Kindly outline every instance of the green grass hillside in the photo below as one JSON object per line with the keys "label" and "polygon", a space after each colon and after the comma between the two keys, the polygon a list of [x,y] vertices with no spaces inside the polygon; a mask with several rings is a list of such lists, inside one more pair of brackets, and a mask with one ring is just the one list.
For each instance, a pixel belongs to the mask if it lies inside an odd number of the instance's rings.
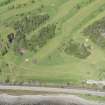
{"label": "green grass hillside", "polygon": [[46,83],[66,83],[74,85],[81,85],[83,81],[88,80],[104,80],[105,78],[105,19],[105,0],[0,0],[0,82],[13,83],[22,83],[27,82],[31,83],[32,82],[38,81]]}

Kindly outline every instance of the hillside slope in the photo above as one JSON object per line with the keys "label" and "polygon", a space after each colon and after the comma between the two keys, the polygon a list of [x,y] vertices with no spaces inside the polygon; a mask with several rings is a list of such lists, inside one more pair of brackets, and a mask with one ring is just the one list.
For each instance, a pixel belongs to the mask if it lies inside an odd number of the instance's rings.
{"label": "hillside slope", "polygon": [[75,85],[82,85],[83,81],[90,80],[105,80],[105,55],[104,51],[105,45],[105,0],[46,0],[0,0],[0,81],[8,83],[20,83],[29,82],[29,83],[37,81],[51,83],[65,83]]}

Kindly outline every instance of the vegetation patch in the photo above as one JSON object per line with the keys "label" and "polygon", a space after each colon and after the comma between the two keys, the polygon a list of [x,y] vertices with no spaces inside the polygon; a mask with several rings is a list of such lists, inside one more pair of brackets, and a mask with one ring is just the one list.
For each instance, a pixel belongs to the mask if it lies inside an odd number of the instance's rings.
{"label": "vegetation patch", "polygon": [[32,31],[33,31],[37,28],[42,24],[46,22],[49,18],[49,15],[47,14],[42,14],[44,15],[31,16],[27,16],[22,19],[21,20],[16,22],[14,26],[14,28],[16,31],[16,32],[20,31],[18,32],[27,33],[27,34],[30,33]]}
{"label": "vegetation patch", "polygon": [[100,20],[91,25],[88,26],[84,31],[84,35],[89,37],[93,42],[102,48],[105,48],[105,18],[104,18]]}
{"label": "vegetation patch", "polygon": [[[19,21],[18,21],[14,24],[14,28],[16,32],[14,43],[14,49],[15,51],[19,51],[21,47],[22,48],[26,48],[27,47],[27,43],[26,36],[27,35],[32,31],[33,31],[38,28],[41,24],[43,24],[49,19],[49,15],[47,14],[42,14],[44,15],[31,16],[27,16],[22,19]],[[2,45],[1,43],[2,48],[1,52],[3,56],[4,55],[8,52],[8,49],[6,47],[2,46]],[[11,46],[7,44],[11,44],[9,43],[8,42],[10,42],[10,37],[9,36],[9,41],[7,42],[6,43],[8,46]],[[12,43],[13,41],[13,39],[11,39]],[[9,35],[11,36],[10,33]],[[14,34],[13,32],[12,34]],[[40,34],[42,34],[41,32]],[[8,37],[7,38],[8,40]]]}
{"label": "vegetation patch", "polygon": [[29,41],[28,46],[31,50],[35,49],[33,50],[36,51],[44,46],[48,41],[54,37],[56,33],[55,34],[56,26],[57,25],[51,24],[53,25],[49,25],[47,26],[42,28],[38,33],[38,35],[33,35],[31,40]]}
{"label": "vegetation patch", "polygon": [[69,43],[67,43],[65,48],[64,51],[66,54],[75,56],[76,57],[83,59],[87,58],[91,53],[91,46],[86,44],[87,43],[83,43],[77,42],[72,39],[67,42]]}
{"label": "vegetation patch", "polygon": [[12,2],[12,1],[16,1],[14,0],[2,0],[4,1],[0,2],[0,6],[3,6],[8,4]]}
{"label": "vegetation patch", "polygon": [[1,37],[0,35],[0,56],[4,56],[8,51],[8,44],[6,43],[5,42]]}

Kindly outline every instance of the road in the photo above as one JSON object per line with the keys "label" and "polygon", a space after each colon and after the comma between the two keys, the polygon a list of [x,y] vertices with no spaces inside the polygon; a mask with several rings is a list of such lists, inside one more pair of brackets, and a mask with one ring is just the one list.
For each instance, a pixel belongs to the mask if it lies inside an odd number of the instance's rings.
{"label": "road", "polygon": [[80,89],[72,89],[62,88],[58,88],[44,87],[38,87],[24,86],[9,86],[5,85],[7,86],[1,85],[0,86],[0,90],[26,90],[30,91],[39,92],[54,93],[67,94],[87,94],[95,96],[98,96],[105,97],[105,92],[103,91],[104,92],[92,90]]}
{"label": "road", "polygon": [[[4,90],[21,90],[19,91],[26,90],[35,92],[39,92],[42,93],[40,92],[55,93],[53,94],[60,93],[56,95],[29,95],[13,96],[5,94],[1,94],[0,97],[0,105],[16,105],[14,104],[19,105],[105,105],[105,103],[100,103],[96,102],[88,101],[79,97],[72,95],[69,94],[88,94],[96,96],[103,96],[101,97],[105,96],[105,92],[97,91],[88,90],[84,89],[73,89],[59,88],[43,87],[39,87],[23,86],[10,86],[0,85],[0,89],[1,91]],[[66,95],[67,94],[69,95]]]}

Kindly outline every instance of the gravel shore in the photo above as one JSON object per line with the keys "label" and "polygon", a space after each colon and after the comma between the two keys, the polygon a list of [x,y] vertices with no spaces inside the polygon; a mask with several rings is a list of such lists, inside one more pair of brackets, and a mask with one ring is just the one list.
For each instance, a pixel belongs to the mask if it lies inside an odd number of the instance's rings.
{"label": "gravel shore", "polygon": [[58,96],[54,95],[52,96],[50,95],[46,96],[42,95],[34,95],[36,96],[32,95],[28,95],[18,96],[13,96],[5,94],[1,94],[3,95],[0,95],[0,105],[105,105],[105,103],[97,103],[88,101],[76,96],[72,95],[56,95]]}

